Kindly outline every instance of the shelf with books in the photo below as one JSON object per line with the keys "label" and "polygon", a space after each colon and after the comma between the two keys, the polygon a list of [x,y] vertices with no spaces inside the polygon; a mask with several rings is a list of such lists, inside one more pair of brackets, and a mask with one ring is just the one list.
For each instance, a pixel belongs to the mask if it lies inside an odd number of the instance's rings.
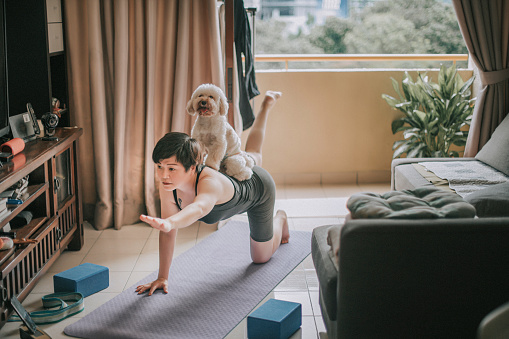
{"label": "shelf with books", "polygon": [[32,202],[34,202],[37,198],[46,193],[49,187],[49,183],[42,183],[44,184],[29,185],[27,189],[27,198],[20,204],[6,204],[8,212],[9,210],[9,214],[7,217],[0,221],[0,229],[9,222],[21,212],[25,210],[31,210],[33,209],[32,213],[35,215],[34,211],[41,212],[41,206],[45,201],[40,201],[32,206]]}

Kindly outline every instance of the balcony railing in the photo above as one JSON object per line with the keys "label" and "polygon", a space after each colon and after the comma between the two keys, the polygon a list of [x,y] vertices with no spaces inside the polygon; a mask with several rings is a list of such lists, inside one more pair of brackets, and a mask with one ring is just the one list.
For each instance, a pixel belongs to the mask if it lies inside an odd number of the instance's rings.
{"label": "balcony railing", "polygon": [[393,62],[408,62],[421,61],[426,62],[447,61],[451,61],[455,64],[459,61],[468,62],[468,54],[279,54],[277,55],[269,54],[263,55],[255,55],[255,62],[274,63],[276,62],[285,64],[284,70],[289,70],[289,62],[349,62],[353,63],[364,62],[378,62],[382,63]]}

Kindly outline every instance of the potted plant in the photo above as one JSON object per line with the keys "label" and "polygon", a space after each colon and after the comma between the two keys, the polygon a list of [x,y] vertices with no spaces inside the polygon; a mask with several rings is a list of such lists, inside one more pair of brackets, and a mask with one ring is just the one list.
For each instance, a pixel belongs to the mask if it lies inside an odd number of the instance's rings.
{"label": "potted plant", "polygon": [[405,152],[407,157],[459,157],[459,152],[450,149],[452,145],[464,146],[468,135],[468,130],[464,130],[464,126],[470,125],[475,98],[470,98],[471,94],[470,87],[475,77],[471,77],[465,83],[457,72],[455,64],[448,68],[442,65],[438,75],[438,83],[434,83],[426,74],[419,73],[415,82],[407,71],[401,83],[402,93],[398,82],[392,77],[392,84],[400,99],[398,99],[383,93],[382,98],[392,107],[402,112],[402,116],[392,122],[392,134],[402,131],[404,139],[396,141],[393,145],[393,158],[401,157]]}

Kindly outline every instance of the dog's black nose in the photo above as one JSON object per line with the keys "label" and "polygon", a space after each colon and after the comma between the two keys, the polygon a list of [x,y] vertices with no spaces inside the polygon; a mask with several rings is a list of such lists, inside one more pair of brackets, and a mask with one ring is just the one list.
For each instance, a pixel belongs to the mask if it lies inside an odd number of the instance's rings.
{"label": "dog's black nose", "polygon": [[203,100],[204,101],[202,101],[199,103],[203,106],[206,106],[207,102]]}

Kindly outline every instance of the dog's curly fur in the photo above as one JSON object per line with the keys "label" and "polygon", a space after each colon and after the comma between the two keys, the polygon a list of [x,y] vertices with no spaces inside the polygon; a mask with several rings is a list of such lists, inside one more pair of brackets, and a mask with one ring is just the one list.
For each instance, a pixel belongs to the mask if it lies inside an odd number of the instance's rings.
{"label": "dog's curly fur", "polygon": [[254,161],[249,155],[241,150],[241,142],[239,137],[226,119],[226,115],[228,111],[228,103],[226,97],[220,88],[212,84],[201,84],[194,92],[187,105],[187,112],[193,116],[199,114],[191,131],[191,137],[200,141],[206,147],[207,156],[204,164],[235,178],[242,181],[251,178]]}

